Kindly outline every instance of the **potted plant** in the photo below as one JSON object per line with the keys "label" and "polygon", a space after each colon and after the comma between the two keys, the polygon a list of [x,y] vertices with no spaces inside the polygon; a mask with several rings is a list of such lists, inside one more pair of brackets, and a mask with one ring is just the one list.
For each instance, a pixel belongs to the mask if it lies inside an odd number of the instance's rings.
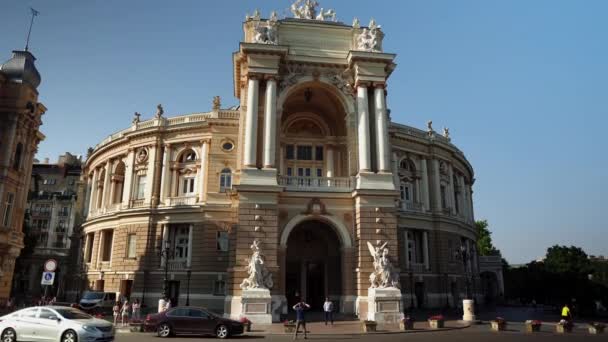
{"label": "potted plant", "polygon": [[604,333],[604,330],[606,325],[602,323],[596,322],[591,322],[588,327],[590,335],[591,334],[599,334]]}
{"label": "potted plant", "polygon": [[541,328],[542,324],[542,322],[538,320],[528,320],[525,322],[526,328],[526,332],[539,332]]}
{"label": "potted plant", "polygon": [[506,328],[506,321],[504,318],[500,317],[496,317],[496,319],[491,321],[491,329],[494,331],[504,331]]}
{"label": "potted plant", "polygon": [[246,332],[251,332],[251,321],[246,317],[241,317],[240,321],[243,325]]}
{"label": "potted plant", "polygon": [[436,315],[428,318],[429,325],[431,329],[436,329],[445,327],[444,326],[444,317],[441,315]]}
{"label": "potted plant", "polygon": [[362,325],[363,329],[363,331],[367,333],[370,332],[376,332],[377,322],[370,320],[364,320]]}
{"label": "potted plant", "polygon": [[399,327],[400,325],[400,330],[413,330],[414,328],[414,319],[408,316],[406,316],[400,320]]}
{"label": "potted plant", "polygon": [[559,333],[567,333],[572,332],[573,324],[571,321],[568,321],[564,319],[561,319],[556,325],[556,332]]}
{"label": "potted plant", "polygon": [[296,325],[295,321],[291,320],[286,320],[282,323],[284,324],[284,328],[286,333],[291,333],[295,332]]}

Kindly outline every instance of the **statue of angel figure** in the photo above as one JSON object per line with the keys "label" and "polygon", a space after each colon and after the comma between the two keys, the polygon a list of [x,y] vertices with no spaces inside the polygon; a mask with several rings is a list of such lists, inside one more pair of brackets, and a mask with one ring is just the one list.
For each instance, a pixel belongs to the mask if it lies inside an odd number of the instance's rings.
{"label": "statue of angel figure", "polygon": [[370,282],[372,288],[400,287],[398,274],[395,270],[388,256],[390,250],[386,247],[389,242],[385,242],[383,245],[375,247],[368,240],[367,244],[370,252],[374,260],[373,264],[374,268],[374,272],[370,276]]}
{"label": "statue of angel figure", "polygon": [[273,287],[272,274],[267,270],[261,251],[259,240],[255,239],[250,247],[253,252],[251,258],[246,259],[247,263],[248,263],[246,269],[249,276],[243,280],[240,286],[243,290],[256,288],[269,289]]}

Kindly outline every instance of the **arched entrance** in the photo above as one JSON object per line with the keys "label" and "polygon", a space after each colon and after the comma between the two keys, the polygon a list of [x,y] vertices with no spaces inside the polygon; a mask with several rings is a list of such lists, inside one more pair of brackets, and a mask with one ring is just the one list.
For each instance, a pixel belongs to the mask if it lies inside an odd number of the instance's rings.
{"label": "arched entrance", "polygon": [[285,281],[285,291],[289,309],[301,298],[311,305],[313,310],[318,311],[322,310],[322,305],[326,296],[332,298],[335,305],[339,301],[342,288],[341,269],[341,247],[340,240],[334,229],[327,223],[317,220],[308,220],[300,223],[291,230],[287,239]]}

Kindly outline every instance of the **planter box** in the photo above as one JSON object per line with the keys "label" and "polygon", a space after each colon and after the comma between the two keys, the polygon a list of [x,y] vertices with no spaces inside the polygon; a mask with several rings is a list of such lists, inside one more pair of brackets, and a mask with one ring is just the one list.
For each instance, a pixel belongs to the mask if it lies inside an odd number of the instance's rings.
{"label": "planter box", "polygon": [[429,320],[429,325],[431,329],[435,329],[444,328],[444,320]]}
{"label": "planter box", "polygon": [[400,321],[399,326],[401,331],[402,330],[404,331],[409,330],[413,330],[414,328],[414,322],[412,321]]}
{"label": "planter box", "polygon": [[377,323],[375,322],[365,322],[362,324],[363,330],[363,331],[367,333],[370,332],[374,332],[376,331]]}
{"label": "planter box", "polygon": [[285,333],[294,333],[296,328],[296,324],[294,323],[292,324],[284,324]]}
{"label": "planter box", "polygon": [[502,331],[506,330],[506,326],[507,326],[506,322],[491,321],[491,329],[494,331]]}
{"label": "planter box", "polygon": [[565,325],[559,324],[557,324],[556,327],[556,332],[559,333],[568,333],[572,332],[572,326]]}
{"label": "planter box", "polygon": [[599,327],[589,326],[589,333],[592,334],[603,334],[604,332],[605,327]]}
{"label": "planter box", "polygon": [[539,332],[541,328],[541,324],[534,325],[532,324],[526,323],[526,332],[530,332],[528,333],[535,332]]}

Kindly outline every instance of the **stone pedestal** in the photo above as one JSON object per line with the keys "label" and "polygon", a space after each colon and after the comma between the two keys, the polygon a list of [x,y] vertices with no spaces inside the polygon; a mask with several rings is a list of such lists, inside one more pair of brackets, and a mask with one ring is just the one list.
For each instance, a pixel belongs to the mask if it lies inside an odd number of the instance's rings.
{"label": "stone pedestal", "polygon": [[378,323],[399,323],[402,316],[401,297],[401,291],[397,288],[368,288],[368,320],[376,321]]}
{"label": "stone pedestal", "polygon": [[247,290],[243,290],[241,300],[242,307],[240,316],[245,317],[255,324],[272,324],[272,315],[271,311],[272,307],[272,298],[268,289],[249,289]]}
{"label": "stone pedestal", "polygon": [[476,318],[474,310],[474,300],[470,299],[464,299],[463,302],[463,321],[466,321],[471,322],[476,320]]}

